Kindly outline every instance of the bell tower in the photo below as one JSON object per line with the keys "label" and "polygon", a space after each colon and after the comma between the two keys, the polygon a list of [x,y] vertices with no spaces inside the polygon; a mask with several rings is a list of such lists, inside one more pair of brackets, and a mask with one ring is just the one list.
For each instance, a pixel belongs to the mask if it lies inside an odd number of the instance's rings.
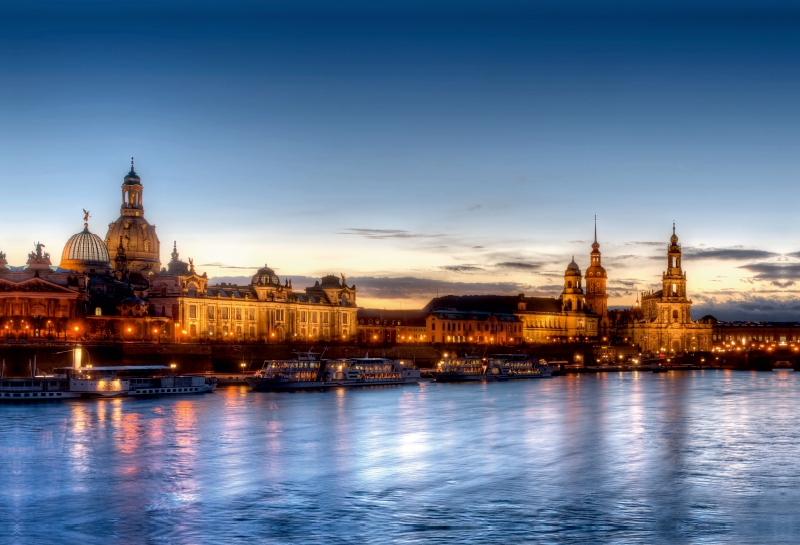
{"label": "bell tower", "polygon": [[676,302],[685,301],[686,297],[686,274],[682,271],[681,262],[681,247],[678,242],[678,238],[675,232],[675,224],[673,221],[673,231],[668,248],[668,266],[666,271],[662,277],[663,288],[662,297],[666,302],[668,300]]}
{"label": "bell tower", "polygon": [[565,272],[564,277],[564,289],[561,295],[562,301],[562,310],[566,312],[575,311],[584,311],[584,296],[581,283],[582,279],[581,272],[573,257]]}
{"label": "bell tower", "polygon": [[125,177],[122,186],[122,197],[121,216],[143,216],[143,188],[140,177],[136,173],[134,169],[134,161],[132,156],[131,161],[131,170]]}
{"label": "bell tower", "polygon": [[599,317],[598,327],[602,336],[608,333],[609,322],[607,306],[607,301],[608,297],[606,291],[607,275],[605,270],[601,264],[601,253],[599,250],[600,245],[597,240],[596,215],[595,222],[594,241],[592,245],[592,251],[590,255],[590,265],[585,274],[586,288],[586,308]]}

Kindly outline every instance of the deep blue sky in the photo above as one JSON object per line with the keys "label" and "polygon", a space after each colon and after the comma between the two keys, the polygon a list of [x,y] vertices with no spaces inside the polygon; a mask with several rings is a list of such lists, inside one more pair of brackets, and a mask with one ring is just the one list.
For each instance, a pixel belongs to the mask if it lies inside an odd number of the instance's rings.
{"label": "deep blue sky", "polygon": [[689,286],[700,309],[728,317],[751,315],[792,319],[798,249],[796,211],[800,114],[800,13],[791,2],[541,2],[302,2],[114,2],[5,2],[0,9],[0,179],[5,207],[0,220],[0,246],[12,264],[22,264],[34,238],[43,240],[55,255],[70,235],[80,229],[81,207],[92,210],[92,229],[101,235],[118,214],[119,187],[132,154],[145,186],[146,216],[158,226],[165,261],[173,239],[213,276],[243,276],[264,262],[293,277],[344,272],[362,281],[362,301],[370,304],[415,306],[436,292],[558,293],[559,276],[572,256],[586,268],[594,213],[598,215],[613,304],[631,304],[635,291],[658,283],[664,249],[649,242],[666,243],[674,219],[688,253]]}

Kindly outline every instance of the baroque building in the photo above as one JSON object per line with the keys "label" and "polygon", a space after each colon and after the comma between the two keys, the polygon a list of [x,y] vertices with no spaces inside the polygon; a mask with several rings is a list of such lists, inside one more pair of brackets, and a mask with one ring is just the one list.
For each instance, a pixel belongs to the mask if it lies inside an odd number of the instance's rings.
{"label": "baroque building", "polygon": [[598,332],[600,336],[604,336],[609,335],[610,319],[609,321],[607,302],[608,297],[606,292],[607,274],[601,263],[601,253],[599,249],[600,246],[597,239],[596,217],[595,222],[594,241],[592,245],[592,251],[590,255],[590,265],[585,274],[586,290],[585,300],[586,302],[586,308],[598,317]]}
{"label": "baroque building", "polygon": [[53,339],[60,338],[65,340],[75,338],[83,332],[78,320],[83,316],[88,297],[87,288],[88,280],[87,276],[58,268],[53,266],[48,252],[43,251],[45,244],[35,243],[35,250],[29,254],[25,267],[9,267],[4,253],[0,251],[0,339],[11,340],[46,338]]}
{"label": "baroque building", "polygon": [[687,352],[711,350],[713,324],[691,321],[691,300],[687,298],[686,288],[687,278],[682,268],[682,253],[673,222],[673,232],[667,248],[667,269],[662,275],[662,289],[654,292],[645,292],[642,296],[640,304],[641,319],[632,322],[627,326],[626,336],[639,346],[643,353],[681,354]]}
{"label": "baroque building", "polygon": [[120,211],[120,216],[115,222],[110,224],[105,240],[105,246],[112,260],[117,264],[119,255],[124,255],[126,272],[135,283],[145,280],[150,276],[159,272],[161,267],[160,252],[160,243],[156,233],[156,227],[148,222],[144,217],[143,198],[143,188],[140,178],[134,169],[134,163],[132,158],[130,172],[125,176],[122,186],[122,203]]}
{"label": "baroque building", "polygon": [[188,264],[181,261],[175,244],[168,267],[151,278],[149,301],[153,315],[170,318],[175,325],[176,340],[239,341],[271,342],[322,341],[350,342],[356,338],[357,316],[356,287],[347,285],[345,277],[325,276],[312,287],[296,292],[288,278],[282,282],[274,270],[266,266],[258,270],[248,285],[221,284],[209,286],[206,273],[198,274],[190,257]]}

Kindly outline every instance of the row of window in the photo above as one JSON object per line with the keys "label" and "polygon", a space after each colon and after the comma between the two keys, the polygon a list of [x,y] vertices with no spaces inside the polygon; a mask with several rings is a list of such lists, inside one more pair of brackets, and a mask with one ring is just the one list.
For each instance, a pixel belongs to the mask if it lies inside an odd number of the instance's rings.
{"label": "row of window", "polygon": [[[228,321],[233,314],[234,320],[241,321],[243,316],[246,315],[248,320],[255,321],[256,317],[255,308],[249,308],[245,309],[239,308],[230,309],[222,306],[219,310],[219,319]],[[310,316],[311,323],[329,324],[330,320],[330,312],[307,311],[301,310],[298,317],[301,323],[307,322]],[[273,309],[275,322],[285,322],[285,309]],[[215,306],[207,306],[207,317],[210,321],[216,319],[217,313]],[[198,305],[189,305],[189,319],[196,319],[198,315]],[[348,324],[348,314],[342,313],[342,324]],[[242,312],[245,310],[246,314]]]}
{"label": "row of window", "polygon": [[[735,341],[768,342],[775,342],[776,338],[775,335],[753,335],[731,334],[715,334],[711,336],[713,341],[726,341],[730,342]],[[789,336],[782,335],[778,337],[778,342],[787,342]],[[798,335],[791,335],[791,342],[796,342]]]}
{"label": "row of window", "polygon": [[[513,332],[521,332],[522,326],[519,324],[488,324],[476,323],[476,331],[483,331],[500,332],[504,331]],[[459,331],[472,332],[473,330],[472,323],[468,324],[463,324],[459,322],[454,323],[450,322],[444,322],[442,325],[442,331]],[[431,322],[431,330],[436,330],[436,322]]]}

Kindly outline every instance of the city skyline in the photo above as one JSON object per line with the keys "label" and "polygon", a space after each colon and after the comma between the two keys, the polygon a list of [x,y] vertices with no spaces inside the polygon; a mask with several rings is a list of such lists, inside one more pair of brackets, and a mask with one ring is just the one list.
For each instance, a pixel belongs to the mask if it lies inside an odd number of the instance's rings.
{"label": "city skyline", "polygon": [[8,206],[0,223],[0,247],[11,265],[22,265],[34,238],[56,249],[81,228],[81,209],[91,210],[90,229],[101,236],[116,216],[119,186],[133,154],[147,195],[144,206],[166,249],[177,239],[179,250],[213,278],[241,281],[265,263],[302,286],[305,279],[343,272],[359,286],[359,303],[365,307],[418,308],[437,294],[493,293],[559,296],[564,269],[573,255],[583,271],[587,268],[595,213],[612,308],[633,304],[636,291],[658,287],[673,219],[683,246],[695,319],[709,313],[723,319],[794,319],[800,254],[792,230],[798,111],[796,11],[777,5],[753,13],[748,4],[657,4],[627,15],[578,2],[574,12],[506,4],[490,9],[468,4],[455,16],[424,5],[372,7],[349,4],[312,14],[280,3],[261,9],[241,3],[222,14],[177,3],[184,17],[152,2],[129,12],[80,4],[71,13],[8,11],[0,23],[3,48],[16,54],[0,58],[9,85],[0,90],[4,171],[0,174]]}

